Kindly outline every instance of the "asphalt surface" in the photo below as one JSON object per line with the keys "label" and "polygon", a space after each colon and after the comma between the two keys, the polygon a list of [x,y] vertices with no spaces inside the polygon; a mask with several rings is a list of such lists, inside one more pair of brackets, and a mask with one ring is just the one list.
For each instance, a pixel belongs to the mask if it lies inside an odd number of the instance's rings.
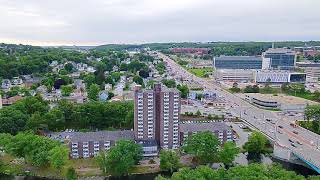
{"label": "asphalt surface", "polygon": [[[277,143],[289,149],[303,157],[307,160],[312,163],[317,167],[320,168],[320,136],[312,132],[307,130],[300,127],[293,127],[289,124],[293,121],[284,116],[280,116],[278,113],[258,108],[252,105],[246,101],[235,95],[225,90],[212,80],[200,78],[194,75],[187,71],[167,56],[158,52],[158,56],[164,60],[167,64],[167,69],[172,76],[183,77],[187,79],[191,79],[195,82],[202,84],[205,89],[215,91],[219,95],[225,97],[226,101],[230,103],[231,107],[230,106],[229,112],[233,115],[239,117],[247,122],[262,132]],[[294,142],[295,148],[289,140],[289,139]],[[266,119],[270,119],[272,121],[267,121]]]}

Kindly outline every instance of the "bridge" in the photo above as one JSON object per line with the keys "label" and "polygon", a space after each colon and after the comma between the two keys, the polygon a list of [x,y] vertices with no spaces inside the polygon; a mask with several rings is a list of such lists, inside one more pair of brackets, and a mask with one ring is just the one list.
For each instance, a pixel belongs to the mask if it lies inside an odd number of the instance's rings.
{"label": "bridge", "polygon": [[[167,64],[167,69],[171,75],[177,78],[185,78],[201,84],[205,89],[214,91],[219,95],[223,96],[228,103],[232,105],[229,110],[233,115],[241,118],[271,139],[275,145],[281,143],[282,153],[276,152],[279,148],[275,146],[275,156],[285,157],[285,159],[290,161],[299,159],[320,174],[320,153],[319,149],[320,139],[320,135],[299,127],[294,127],[290,125],[292,122],[285,118],[281,117],[274,112],[265,110],[254,106],[240,97],[225,90],[218,84],[211,80],[201,78],[197,77],[186,70],[176,63],[169,57],[161,53],[157,53],[159,57],[163,59]],[[272,121],[267,121],[267,119],[272,119]],[[283,154],[283,149],[285,153]]]}

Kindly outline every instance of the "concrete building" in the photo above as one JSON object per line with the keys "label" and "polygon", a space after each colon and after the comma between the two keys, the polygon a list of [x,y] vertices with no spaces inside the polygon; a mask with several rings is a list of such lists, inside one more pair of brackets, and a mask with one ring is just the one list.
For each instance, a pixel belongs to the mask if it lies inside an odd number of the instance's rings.
{"label": "concrete building", "polygon": [[205,54],[209,54],[211,50],[210,48],[174,48],[170,49],[172,51],[170,52],[177,53],[184,53],[197,54],[201,55]]}
{"label": "concrete building", "polygon": [[180,141],[181,145],[186,141],[188,137],[199,132],[209,131],[215,134],[218,138],[221,144],[222,144],[227,141],[233,141],[233,136],[234,134],[231,127],[227,126],[225,123],[219,122],[212,122],[210,123],[188,123],[180,124]]}
{"label": "concrete building", "polygon": [[269,68],[272,69],[286,70],[293,69],[295,65],[296,61],[296,55],[295,51],[285,48],[270,48],[262,54],[262,56],[264,59],[264,61],[268,61],[270,63],[265,63],[263,64],[268,64]]}
{"label": "concrete building", "polygon": [[306,81],[306,74],[304,73],[299,73],[287,71],[279,70],[260,70],[262,71],[257,71],[256,74],[255,79],[256,83],[267,83],[267,82],[276,84],[277,83],[284,83],[288,82],[295,83],[305,83]]}
{"label": "concrete building", "polygon": [[87,132],[75,132],[63,134],[59,134],[59,136],[64,136],[66,137],[61,137],[61,139],[67,139],[69,142],[69,147],[71,150],[70,158],[87,158],[96,156],[101,151],[110,149],[110,147],[115,145],[117,141],[123,139],[134,140],[134,135],[133,131],[127,130],[123,130],[125,131],[109,131]]}
{"label": "concrete building", "polygon": [[166,149],[177,149],[179,146],[179,123],[181,107],[180,106],[180,92],[176,89],[170,89],[162,87],[161,84],[155,84],[153,90],[141,90],[140,86],[137,86],[135,92],[134,109],[134,128],[135,136],[136,140],[155,140],[161,148]]}
{"label": "concrete building", "polygon": [[222,56],[218,57],[215,57],[213,63],[214,70],[215,69],[262,69],[262,57],[258,56]]}
{"label": "concrete building", "polygon": [[318,103],[308,100],[297,97],[284,95],[281,94],[276,96],[275,96],[271,94],[248,93],[244,95],[244,99],[253,104],[259,107],[267,109],[279,109],[283,111],[296,111],[303,112],[305,108],[307,105],[311,105],[318,104]]}
{"label": "concrete building", "polygon": [[320,63],[306,62],[298,62],[297,61],[296,66],[299,68],[303,69],[306,74],[307,83],[308,82],[317,82],[320,78]]}
{"label": "concrete building", "polygon": [[214,75],[216,79],[216,80],[221,81],[227,81],[242,82],[246,82],[253,81],[255,76],[255,72],[254,70],[250,70],[238,69],[237,70],[231,69],[219,69],[215,71]]}

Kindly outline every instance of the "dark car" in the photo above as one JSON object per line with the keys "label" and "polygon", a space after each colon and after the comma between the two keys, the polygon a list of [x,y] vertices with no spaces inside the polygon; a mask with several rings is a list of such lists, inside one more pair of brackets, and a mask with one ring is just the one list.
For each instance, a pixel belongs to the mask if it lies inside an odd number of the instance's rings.
{"label": "dark car", "polygon": [[298,132],[297,131],[293,131],[293,133],[298,134]]}
{"label": "dark car", "polygon": [[297,141],[297,144],[302,145],[304,145],[299,141]]}
{"label": "dark car", "polygon": [[294,143],[294,141],[290,139],[288,139],[289,142]]}
{"label": "dark car", "polygon": [[280,125],[278,127],[282,129],[284,127]]}

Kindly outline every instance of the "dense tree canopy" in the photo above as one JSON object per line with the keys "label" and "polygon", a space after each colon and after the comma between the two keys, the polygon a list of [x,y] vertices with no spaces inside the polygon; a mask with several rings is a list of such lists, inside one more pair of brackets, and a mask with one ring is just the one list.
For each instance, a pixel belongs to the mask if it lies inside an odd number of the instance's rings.
{"label": "dense tree canopy", "polygon": [[142,149],[141,145],[137,144],[132,141],[128,140],[119,140],[115,146],[111,147],[111,149],[106,152],[103,152],[98,155],[97,160],[98,163],[101,169],[105,172],[107,172],[115,176],[127,175],[128,174],[130,169],[142,159]]}
{"label": "dense tree canopy", "polygon": [[32,134],[33,133],[19,133],[15,136],[7,134],[0,134],[0,145],[5,148],[3,149],[8,153],[14,156],[19,157],[23,157],[29,162],[36,166],[44,166],[49,164],[56,168],[61,168],[65,163],[68,156],[68,152],[65,147],[61,146],[59,142],[48,138]]}
{"label": "dense tree canopy", "polygon": [[175,151],[171,150],[161,150],[160,153],[160,169],[163,171],[167,171],[172,172],[177,169],[179,168],[179,157],[178,155]]}
{"label": "dense tree canopy", "polygon": [[[213,180],[231,180],[235,179],[240,180],[254,180],[258,179],[271,180],[285,180],[289,179],[296,180],[305,180],[304,176],[298,175],[292,171],[287,171],[281,167],[277,165],[268,165],[268,166],[260,164],[251,164],[247,166],[239,166],[233,167],[227,170],[222,169],[214,170],[207,166],[200,166],[195,169],[184,168],[178,172],[175,172],[170,179],[175,180],[188,180],[192,179],[208,180],[208,179]],[[156,180],[166,180],[166,178],[159,176]]]}
{"label": "dense tree canopy", "polygon": [[269,148],[268,150],[269,143],[268,139],[260,132],[256,131],[254,131],[250,136],[248,140],[249,141],[245,143],[244,148],[247,152],[253,154],[257,155],[269,153]]}
{"label": "dense tree canopy", "polygon": [[218,159],[218,151],[220,143],[218,139],[215,135],[212,134],[212,132],[207,131],[205,132],[200,132],[189,137],[187,141],[185,143],[183,147],[183,150],[187,153],[193,155],[203,164],[213,162]]}

